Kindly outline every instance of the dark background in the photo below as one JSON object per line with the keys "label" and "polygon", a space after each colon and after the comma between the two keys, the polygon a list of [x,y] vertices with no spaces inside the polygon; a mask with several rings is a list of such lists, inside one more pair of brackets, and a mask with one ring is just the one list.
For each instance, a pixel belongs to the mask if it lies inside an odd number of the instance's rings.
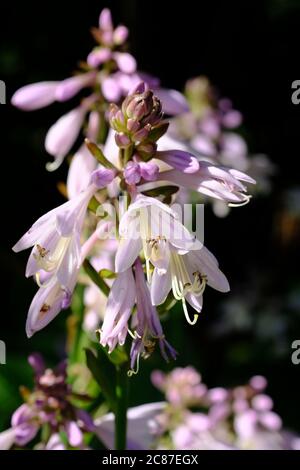
{"label": "dark background", "polygon": [[[43,147],[43,141],[47,130],[58,117],[72,107],[72,103],[57,104],[29,114],[12,108],[8,100],[17,88],[30,82],[62,79],[69,76],[79,60],[85,58],[94,43],[88,29],[97,23],[99,12],[106,5],[112,9],[115,24],[122,22],[131,28],[130,45],[141,69],[160,77],[164,86],[182,89],[186,78],[204,74],[218,87],[222,95],[228,96],[244,115],[249,147],[252,153],[266,153],[277,166],[277,172],[273,179],[273,191],[269,197],[257,197],[246,207],[232,211],[226,219],[216,219],[208,206],[205,217],[207,246],[215,253],[230,281],[232,292],[226,297],[206,289],[203,314],[194,328],[186,325],[181,314],[174,312],[166,327],[171,341],[179,351],[178,365],[192,364],[200,369],[207,384],[229,386],[244,382],[253,374],[264,373],[269,380],[269,390],[286,425],[300,431],[298,393],[300,367],[291,363],[291,341],[300,338],[299,201],[289,210],[286,195],[291,188],[299,189],[299,140],[300,106],[291,104],[291,82],[299,78],[299,57],[300,1],[290,0],[219,2],[187,0],[183,2],[160,1],[144,2],[135,0],[70,2],[53,0],[49,2],[7,2],[1,5],[0,78],[5,81],[7,88],[7,104],[0,107],[2,216],[1,221],[1,266],[3,271],[0,338],[7,343],[7,366],[0,366],[0,424],[7,425],[9,415],[18,402],[18,385],[29,380],[26,356],[32,350],[42,350],[51,363],[63,354],[65,313],[32,339],[26,340],[24,327],[28,307],[35,289],[33,282],[23,277],[28,253],[12,254],[11,247],[36,218],[63,201],[56,188],[56,183],[66,177],[67,165],[52,174],[45,171],[45,164],[49,159]],[[162,365],[158,355],[143,366],[140,375],[132,380],[132,404],[154,400],[159,397],[151,386],[147,387],[149,370]],[[292,232],[286,230],[287,221],[292,223]]]}

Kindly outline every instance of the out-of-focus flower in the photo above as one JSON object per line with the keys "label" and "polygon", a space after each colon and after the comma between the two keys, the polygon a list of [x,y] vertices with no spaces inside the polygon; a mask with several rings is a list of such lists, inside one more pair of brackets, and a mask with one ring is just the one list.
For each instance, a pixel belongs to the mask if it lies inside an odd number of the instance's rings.
{"label": "out-of-focus flower", "polygon": [[[151,298],[154,305],[163,303],[171,289],[176,300],[181,300],[187,320],[193,324],[198,319],[195,314],[194,321],[190,320],[185,301],[186,299],[199,313],[202,308],[202,295],[207,283],[215,289],[225,292],[229,290],[227,279],[219,269],[215,257],[196,239],[188,231],[179,221],[176,213],[167,206],[155,199],[139,195],[123,216],[120,222],[119,231],[121,239],[116,256],[116,271],[121,272],[128,268],[134,262],[142,248],[146,260],[148,279],[151,283]],[[150,263],[154,266],[154,272],[151,280]]]}
{"label": "out-of-focus flower", "polygon": [[[242,124],[243,118],[240,112],[234,109],[230,100],[226,98],[220,98],[206,77],[198,77],[188,81],[184,90],[191,110],[176,117],[171,120],[168,132],[161,140],[159,144],[159,150],[167,150],[171,145],[184,151],[189,151],[196,155],[203,161],[205,160],[211,164],[232,168],[241,172],[246,172],[252,179],[247,182],[257,182],[254,192],[265,193],[270,190],[270,178],[274,172],[275,168],[266,155],[250,155],[246,141],[239,132],[238,128]],[[222,201],[212,201],[215,213],[219,216],[225,216],[229,212],[227,207]],[[207,192],[204,184],[204,191],[200,191],[196,184],[191,182],[190,189],[198,191],[205,195],[212,196]],[[187,188],[189,178],[185,178]],[[214,197],[218,197],[217,192]]]}
{"label": "out-of-focus flower", "polygon": [[[137,370],[140,356],[144,357],[145,359],[151,355],[155,348],[156,342],[158,342],[163,357],[168,361],[168,354],[175,359],[176,353],[165,339],[158,315],[155,308],[151,303],[149,289],[144,276],[144,271],[139,258],[134,263],[134,270],[130,267],[118,274],[112,286],[108,297],[103,325],[100,331],[100,343],[104,346],[108,346],[110,353],[118,344],[123,345],[127,336],[129,329],[129,322],[131,318],[131,329],[134,329],[132,346],[131,351],[131,368],[133,373],[137,361]],[[135,304],[137,311],[135,316],[131,317],[132,311]]]}
{"label": "out-of-focus flower", "polygon": [[156,370],[152,374],[152,383],[164,393],[167,401],[165,408],[155,417],[156,424],[156,448],[184,450],[189,449],[209,449],[214,450],[255,449],[260,450],[297,449],[299,439],[295,434],[283,431],[281,419],[273,410],[273,400],[263,392],[268,384],[263,376],[255,376],[251,378],[248,384],[230,389],[219,387],[209,389],[202,383],[200,374],[191,367],[173,369],[172,373],[166,374]]}
{"label": "out-of-focus flower", "polygon": [[[66,445],[70,448],[84,448],[84,432],[94,432],[95,428],[93,421],[87,412],[74,406],[71,401],[72,397],[72,391],[71,386],[67,383],[66,368],[66,362],[61,363],[55,370],[46,368],[42,357],[38,354],[33,354],[29,357],[29,361],[34,371],[35,385],[33,391],[26,390],[24,393],[25,403],[20,406],[13,414],[11,422],[12,428],[0,434],[0,449],[7,449],[15,445],[19,447],[24,447],[37,436],[40,430],[47,425],[48,433],[47,442],[38,444],[37,448],[42,448],[46,450],[64,450]],[[67,439],[67,444],[63,444],[58,434],[62,432],[65,432]]]}
{"label": "out-of-focus flower", "polygon": [[[88,204],[91,198],[99,188],[104,187],[112,181],[115,175],[114,171],[109,169],[100,169],[94,171],[91,178],[91,183],[87,189],[79,194],[69,201],[56,208],[39,218],[19,241],[14,245],[13,250],[18,252],[28,248],[34,246],[29,258],[26,269],[26,277],[35,275],[40,286],[48,284],[55,280],[63,287],[67,287],[73,275],[74,270],[78,269],[81,260],[80,253],[80,238],[84,220]],[[41,282],[41,271],[48,274],[46,276],[46,283]]]}
{"label": "out-of-focus flower", "polygon": [[[87,114],[97,112],[102,118],[101,126],[105,130],[105,112],[110,102],[117,103],[132,90],[143,80],[156,88],[166,105],[165,110],[168,114],[177,114],[189,110],[186,100],[182,94],[174,90],[161,89],[158,79],[137,71],[136,59],[129,53],[123,49],[128,36],[128,31],[125,26],[119,25],[114,29],[110,11],[105,8],[101,13],[99,19],[99,27],[92,30],[94,37],[98,44],[88,55],[87,62],[82,64],[78,74],[61,81],[41,82],[24,86],[15,92],[11,100],[13,105],[23,110],[28,111],[39,109],[49,105],[56,101],[63,102],[72,98],[85,88],[89,89],[91,93],[83,99],[80,105],[60,118],[51,127],[46,135],[45,146],[48,153],[54,157],[54,162],[47,164],[47,170],[52,171],[58,168],[75,143],[82,127]],[[76,153],[76,165],[83,162]],[[83,170],[88,171],[90,165]],[[82,154],[81,147],[78,154]]]}

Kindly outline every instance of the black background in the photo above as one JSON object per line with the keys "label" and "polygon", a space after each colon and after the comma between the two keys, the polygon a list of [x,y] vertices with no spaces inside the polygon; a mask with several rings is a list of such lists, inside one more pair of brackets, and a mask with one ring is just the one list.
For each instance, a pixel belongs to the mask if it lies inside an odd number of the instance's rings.
{"label": "black background", "polygon": [[[59,341],[63,342],[63,335],[59,328],[61,319],[29,341],[25,337],[24,327],[27,309],[36,287],[23,277],[27,253],[13,254],[10,248],[37,217],[64,201],[56,189],[57,182],[65,178],[67,165],[52,173],[46,173],[45,164],[49,159],[43,147],[43,141],[47,130],[58,117],[72,107],[72,103],[56,104],[48,108],[30,113],[21,112],[10,105],[9,99],[17,88],[30,82],[62,79],[69,76],[80,59],[85,59],[94,43],[88,29],[97,23],[99,11],[106,5],[112,9],[115,24],[122,22],[131,28],[130,44],[140,68],[160,77],[164,86],[182,89],[187,78],[201,74],[206,74],[225,96],[229,96],[237,109],[243,112],[251,153],[267,153],[277,166],[272,197],[255,199],[246,208],[233,210],[226,220],[218,219],[207,208],[205,234],[208,247],[218,256],[222,267],[230,279],[233,294],[251,295],[247,287],[262,278],[261,302],[268,302],[271,296],[275,311],[282,309],[282,299],[289,288],[299,282],[299,243],[294,239],[287,247],[282,245],[277,233],[277,221],[282,209],[284,190],[299,185],[300,107],[291,104],[291,83],[299,77],[299,50],[300,2],[295,0],[249,1],[156,1],[148,2],[135,0],[70,2],[54,0],[50,2],[1,2],[0,79],[5,81],[7,88],[7,104],[0,107],[1,127],[1,236],[1,265],[4,276],[2,285],[0,338],[7,342],[9,360],[16,364],[15,375],[22,377],[18,360],[34,348],[41,348],[53,360],[59,353]],[[188,328],[185,338],[174,332],[175,326],[183,326],[178,319],[169,326],[171,334],[185,350],[187,340],[192,339],[195,347],[181,352],[178,364],[186,365],[190,362],[200,367],[210,385],[230,385],[245,380],[253,373],[264,373],[269,377],[271,390],[280,411],[288,425],[300,430],[297,386],[300,368],[291,364],[289,349],[291,341],[300,338],[299,321],[294,321],[289,331],[283,359],[268,355],[252,333],[245,338],[239,333],[219,342],[210,340],[208,330],[221,296],[209,291],[205,297],[205,315],[194,329]],[[241,361],[238,346],[231,357],[225,354],[235,342],[247,348],[249,360]],[[142,396],[132,398],[136,402],[147,401],[156,395],[144,390]],[[137,391],[142,379],[136,380]]]}

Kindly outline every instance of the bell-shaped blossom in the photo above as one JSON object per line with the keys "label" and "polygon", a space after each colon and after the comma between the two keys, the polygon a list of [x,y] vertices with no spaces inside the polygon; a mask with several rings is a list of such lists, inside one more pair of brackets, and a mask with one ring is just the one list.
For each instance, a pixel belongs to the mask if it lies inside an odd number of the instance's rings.
{"label": "bell-shaped blossom", "polygon": [[131,356],[131,369],[133,372],[137,361],[137,370],[140,356],[147,358],[153,351],[157,342],[159,345],[162,356],[167,361],[169,356],[176,360],[176,352],[166,340],[163,331],[156,309],[151,302],[149,288],[146,281],[143,268],[139,257],[135,262],[134,269],[135,267],[136,297],[136,306],[137,312],[134,320],[135,338],[132,344],[130,356]]}
{"label": "bell-shaped blossom", "polygon": [[172,182],[182,187],[194,190],[211,197],[228,202],[231,204],[239,205],[247,203],[251,197],[246,193],[247,189],[245,185],[241,183],[241,181],[254,184],[256,183],[250,176],[237,170],[216,166],[200,160],[199,165],[199,170],[195,172],[189,173],[175,169],[161,172],[158,177],[158,180]]}
{"label": "bell-shaped blossom", "polygon": [[120,238],[120,242],[116,257],[115,266],[117,272],[122,272],[132,265],[141,250],[143,249],[147,265],[148,278],[149,280],[149,262],[163,272],[167,271],[170,259],[170,249],[172,247],[180,252],[186,252],[192,249],[199,249],[202,245],[199,241],[195,239],[178,219],[177,214],[168,206],[156,199],[142,195],[138,195],[135,200],[121,218],[119,228]]}
{"label": "bell-shaped blossom", "polygon": [[61,81],[38,82],[24,86],[17,90],[12,97],[11,102],[14,106],[25,111],[33,111],[47,106],[56,101],[67,101],[77,94],[82,88],[92,85],[95,81],[96,75],[94,71],[91,72],[74,76]]}
{"label": "bell-shaped blossom", "polygon": [[135,282],[131,267],[125,271],[119,274],[113,284],[108,297],[104,321],[101,330],[100,343],[104,346],[108,346],[110,352],[114,349],[117,344],[123,345],[127,336],[128,328],[128,323],[135,301],[136,294],[135,289]]}
{"label": "bell-shaped blossom", "polygon": [[45,141],[45,148],[50,155],[54,156],[55,160],[53,163],[47,165],[48,170],[52,171],[58,168],[74,144],[78,136],[84,119],[88,109],[86,105],[82,104],[61,117],[52,126],[47,133]]}
{"label": "bell-shaped blossom", "polygon": [[[11,421],[11,428],[3,433],[0,433],[0,450],[7,450],[15,444],[18,446],[23,447],[35,438],[45,424],[50,435],[45,442],[39,443],[35,448],[46,450],[65,450],[67,447],[84,449],[84,433],[89,432],[95,432],[95,427],[92,418],[86,411],[75,407],[70,399],[72,396],[72,389],[67,381],[66,366],[66,361],[61,362],[54,370],[47,368],[39,354],[34,354],[29,357],[30,364],[44,364],[43,368],[38,367],[38,374],[34,368],[34,387],[32,391],[27,390],[27,401],[18,408],[13,414]],[[62,443],[58,433],[65,432],[67,440]],[[77,393],[76,396],[80,399],[81,395]]]}
{"label": "bell-shaped blossom", "polygon": [[42,329],[46,326],[59,314],[61,310],[66,309],[70,306],[71,298],[76,282],[79,267],[73,267],[73,270],[66,284],[63,288],[56,280],[51,281],[51,283],[45,287],[41,286],[35,295],[30,306],[26,323],[26,333],[29,338],[36,332]]}
{"label": "bell-shaped blossom", "polygon": [[20,240],[16,244],[12,249],[16,252],[21,251],[30,247],[34,246],[28,261],[26,269],[26,277],[35,275],[40,285],[40,271],[48,273],[46,277],[46,285],[55,280],[63,287],[68,287],[73,272],[77,269],[80,264],[81,259],[80,250],[80,238],[85,215],[89,201],[98,188],[104,187],[112,181],[115,175],[115,171],[108,169],[99,169],[94,171],[91,177],[91,183],[87,189],[69,201],[56,208],[39,218]]}
{"label": "bell-shaped blossom", "polygon": [[200,166],[199,162],[195,156],[190,153],[179,150],[169,150],[167,151],[160,151],[156,152],[155,157],[156,158],[161,160],[168,165],[184,173],[195,173],[199,170]]}
{"label": "bell-shaped blossom", "polygon": [[202,309],[202,297],[206,284],[221,292],[229,292],[229,285],[225,276],[219,269],[217,260],[204,246],[199,250],[194,250],[190,251],[185,254],[180,254],[174,247],[170,251],[170,261],[167,270],[163,271],[155,266],[151,284],[151,298],[154,305],[158,305],[163,303],[171,289],[176,300],[182,301],[184,311],[187,321],[193,324],[197,319],[198,315],[194,315],[194,321],[190,320],[186,305],[186,301],[199,313]]}

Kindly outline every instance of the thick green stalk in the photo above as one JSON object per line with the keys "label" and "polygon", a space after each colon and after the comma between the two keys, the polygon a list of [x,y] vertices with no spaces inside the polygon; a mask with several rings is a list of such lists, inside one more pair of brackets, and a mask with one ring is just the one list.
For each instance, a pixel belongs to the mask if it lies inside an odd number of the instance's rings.
{"label": "thick green stalk", "polygon": [[127,367],[127,363],[116,367],[117,380],[116,387],[116,399],[115,422],[115,450],[126,450],[127,423],[127,418],[128,396],[128,382]]}

